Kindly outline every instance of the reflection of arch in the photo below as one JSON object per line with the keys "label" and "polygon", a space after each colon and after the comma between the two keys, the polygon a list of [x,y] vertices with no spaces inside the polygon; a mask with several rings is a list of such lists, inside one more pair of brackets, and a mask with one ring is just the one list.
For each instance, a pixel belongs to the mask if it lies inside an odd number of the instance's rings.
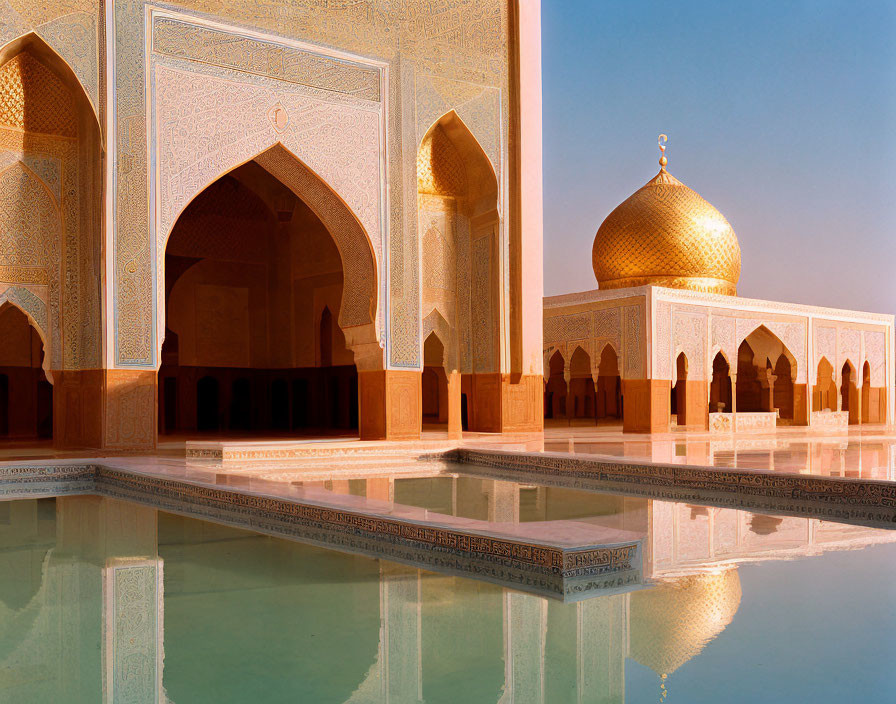
{"label": "reflection of arch", "polygon": [[[378,303],[376,257],[368,234],[350,208],[328,184],[282,144],[278,143],[248,161],[254,161],[297,196],[324,225],[337,247],[342,263],[344,278],[344,286],[338,322],[346,338],[346,344],[355,354],[355,363],[361,368],[377,369],[382,367],[382,352],[376,340],[375,317]],[[172,225],[160,241],[166,243],[180,216],[204,189],[243,164],[236,164],[194,192],[172,219]],[[159,315],[159,325],[164,327],[164,315]],[[162,262],[160,277],[165,277]],[[164,247],[160,247],[160,254],[164,252]],[[164,311],[164,304],[158,307]]]}

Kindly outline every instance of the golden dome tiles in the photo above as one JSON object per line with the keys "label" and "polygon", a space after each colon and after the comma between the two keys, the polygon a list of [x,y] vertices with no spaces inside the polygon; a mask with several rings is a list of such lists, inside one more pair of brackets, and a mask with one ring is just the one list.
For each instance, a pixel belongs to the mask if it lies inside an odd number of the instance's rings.
{"label": "golden dome tiles", "polygon": [[740,250],[736,235],[723,215],[697,193],[683,184],[662,167],[657,175],[611,212],[599,228],[593,244],[592,259],[595,275],[602,290],[644,285],[653,285],[729,295],[735,295],[740,272]]}

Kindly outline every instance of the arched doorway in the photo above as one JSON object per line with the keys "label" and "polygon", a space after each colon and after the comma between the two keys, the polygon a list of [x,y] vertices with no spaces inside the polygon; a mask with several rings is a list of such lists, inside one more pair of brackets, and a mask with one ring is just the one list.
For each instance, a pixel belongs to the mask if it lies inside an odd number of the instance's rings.
{"label": "arched doorway", "polygon": [[743,340],[738,348],[737,369],[735,388],[735,405],[737,413],[760,413],[777,412],[777,425],[803,424],[807,423],[804,395],[797,399],[795,382],[797,370],[795,357],[782,340],[763,325],[758,327]]}
{"label": "arched doorway", "polygon": [[712,377],[710,388],[710,412],[718,412],[729,413],[733,411],[732,383],[730,373],[730,364],[721,351],[713,358]]}
{"label": "arched doorway", "polygon": [[358,426],[358,374],[340,322],[345,317],[354,323],[358,310],[346,312],[345,305],[357,306],[358,290],[344,291],[344,278],[351,267],[345,265],[333,234],[311,206],[261,164],[262,156],[225,174],[196,196],[178,218],[165,249],[165,313],[166,335],[159,374],[159,402],[167,421],[159,426],[162,433],[225,432],[240,436],[264,436],[289,431],[291,435],[354,434]]}
{"label": "arched doorway", "polygon": [[417,154],[417,221],[422,253],[421,289],[423,310],[434,311],[446,325],[438,332],[445,349],[445,371],[449,378],[460,372],[460,383],[450,382],[448,408],[456,403],[468,420],[470,429],[477,431],[500,431],[502,426],[501,406],[499,298],[500,220],[498,205],[498,182],[491,162],[470,130],[456,112],[450,111],[435,122],[421,139]]}
{"label": "arched doorway", "polygon": [[614,348],[610,344],[606,344],[601,352],[596,385],[596,420],[605,418],[621,420],[623,412],[622,407],[622,389],[618,357]]}
{"label": "arched doorway", "polygon": [[856,373],[851,363],[846,361],[841,370],[841,385],[840,390],[841,406],[841,410],[848,413],[848,424],[858,424],[860,419],[859,408],[859,395],[856,380]]}
{"label": "arched doorway", "polygon": [[837,411],[837,393],[836,386],[833,375],[834,371],[830,362],[823,356],[818,363],[817,371],[816,382],[813,392],[813,409],[816,411],[822,411],[826,410]]}
{"label": "arched doorway", "polygon": [[50,439],[53,435],[53,389],[43,369],[44,355],[44,346],[39,334],[22,311],[7,302],[0,307],[0,440],[23,440]]}
{"label": "arched doorway", "polygon": [[671,415],[675,417],[677,426],[685,426],[688,424],[687,413],[687,391],[688,361],[685,354],[682,352],[676,357],[676,379],[671,396]]}
{"label": "arched doorway", "polygon": [[[102,257],[102,145],[97,117],[85,91],[71,67],[36,34],[27,34],[0,48],[0,260],[0,296],[20,307],[39,331],[38,339],[48,341],[43,365],[55,381],[65,376],[55,395],[46,375],[36,385],[35,407],[24,408],[21,422],[11,415],[8,420],[9,436],[53,438],[59,446],[99,446],[100,438],[93,434],[100,425],[97,418],[81,419],[81,412],[86,406],[99,412],[98,404],[85,404],[85,397],[95,393],[93,370],[101,368],[102,321],[100,313]],[[10,403],[16,403],[20,383],[18,371],[8,379]],[[53,434],[53,403],[60,433]],[[66,419],[66,409],[79,409]]]}
{"label": "arched doorway", "polygon": [[595,393],[591,370],[591,363],[590,356],[580,347],[576,347],[570,360],[570,371],[569,394],[571,406],[570,410],[571,418],[585,418],[594,417],[595,403]]}
{"label": "arched doorway", "polygon": [[565,360],[559,350],[550,357],[549,364],[549,374],[545,392],[546,396],[545,404],[548,411],[545,418],[565,418],[567,407],[567,386],[565,378]]}
{"label": "arched doorway", "polygon": [[445,353],[444,345],[435,332],[431,332],[424,342],[424,365],[422,383],[422,403],[423,423],[428,424],[443,424],[448,422],[449,405],[448,394],[448,380],[444,365]]}

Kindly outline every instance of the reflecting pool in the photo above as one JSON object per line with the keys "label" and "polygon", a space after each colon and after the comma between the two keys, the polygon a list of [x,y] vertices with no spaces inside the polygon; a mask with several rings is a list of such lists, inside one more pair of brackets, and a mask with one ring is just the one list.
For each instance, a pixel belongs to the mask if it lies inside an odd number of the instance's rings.
{"label": "reflecting pool", "polygon": [[[644,537],[644,583],[620,593],[567,604],[482,582],[329,550],[94,496],[0,502],[0,702],[71,702],[645,702],[686,702],[838,702],[888,699],[892,691],[890,674],[896,627],[896,532],[790,517],[771,517],[742,511],[543,488],[534,493],[523,486],[515,505],[519,520],[581,519],[638,532]],[[440,510],[489,511],[475,478],[461,478],[443,486],[395,482],[395,499]]]}

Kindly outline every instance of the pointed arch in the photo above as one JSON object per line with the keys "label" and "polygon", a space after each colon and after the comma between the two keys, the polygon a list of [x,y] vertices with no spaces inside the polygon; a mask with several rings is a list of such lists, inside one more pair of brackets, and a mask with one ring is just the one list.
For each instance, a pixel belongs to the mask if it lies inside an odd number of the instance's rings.
{"label": "pointed arch", "polygon": [[11,305],[23,313],[39,336],[44,346],[44,358],[42,367],[51,383],[52,379],[50,368],[51,353],[47,307],[44,301],[28,289],[21,286],[10,286],[0,293],[0,309],[7,305]]}
{"label": "pointed arch", "polygon": [[436,333],[438,338],[444,347],[444,366],[447,372],[457,371],[457,357],[453,340],[453,335],[450,325],[441,313],[437,308],[433,308],[426,316],[423,320],[422,329],[422,339],[425,341],[432,332]]}
{"label": "pointed arch", "polygon": [[[417,151],[417,168],[418,192],[464,197],[468,197],[476,189],[483,194],[493,193],[497,196],[499,186],[495,168],[481,144],[469,127],[455,110],[451,109],[436,119],[420,139]],[[448,159],[440,163],[436,155],[449,151]],[[463,174],[455,173],[458,168],[464,170]],[[451,154],[451,150],[456,150],[457,154]],[[462,192],[457,191],[462,187]]]}
{"label": "pointed arch", "polygon": [[70,63],[45,39],[34,31],[29,31],[5,43],[0,49],[0,68],[19,55],[26,52],[30,53],[62,80],[73,96],[79,108],[83,108],[92,116],[91,121],[97,137],[101,150],[104,150],[103,133],[97,108],[87,89]]}
{"label": "pointed arch", "polygon": [[818,361],[813,392],[813,411],[820,411],[828,410],[833,411],[837,411],[837,390],[834,378],[834,368],[826,356],[822,356]]}
{"label": "pointed arch", "polygon": [[574,376],[591,376],[591,358],[588,352],[580,345],[577,344],[570,359],[570,374]]}
{"label": "pointed arch", "polygon": [[743,342],[748,341],[751,347],[757,355],[765,354],[766,358],[774,365],[780,354],[785,354],[791,366],[794,381],[799,371],[797,358],[782,339],[764,324],[759,324],[737,341],[738,349]]}
{"label": "pointed arch", "polygon": [[[278,142],[252,158],[231,167],[191,194],[172,222],[171,228],[163,234],[160,250],[160,278],[164,279],[164,252],[174,227],[189,205],[209,186],[244,164],[254,161],[289,190],[310,209],[326,228],[336,245],[342,264],[345,283],[337,321],[346,338],[346,346],[355,353],[355,364],[360,369],[381,369],[383,364],[382,350],[379,346],[376,325],[378,302],[378,278],[376,257],[370,237],[358,218],[337,192],[282,143]],[[159,331],[164,330],[164,313],[158,316]],[[164,297],[159,301],[159,310],[164,312]],[[164,296],[164,287],[160,285],[160,296]]]}
{"label": "pointed arch", "polygon": [[731,413],[733,408],[733,391],[730,362],[723,349],[717,348],[712,358],[712,374],[710,386],[710,412],[716,412]]}
{"label": "pointed arch", "polygon": [[595,417],[597,421],[603,417],[622,418],[622,390],[620,360],[618,352],[612,343],[606,342],[602,348],[598,362],[597,375],[595,386]]}
{"label": "pointed arch", "polygon": [[567,400],[568,390],[566,379],[566,364],[563,353],[558,348],[550,357],[548,364],[548,378],[545,388],[545,417],[550,418],[567,417]]}

